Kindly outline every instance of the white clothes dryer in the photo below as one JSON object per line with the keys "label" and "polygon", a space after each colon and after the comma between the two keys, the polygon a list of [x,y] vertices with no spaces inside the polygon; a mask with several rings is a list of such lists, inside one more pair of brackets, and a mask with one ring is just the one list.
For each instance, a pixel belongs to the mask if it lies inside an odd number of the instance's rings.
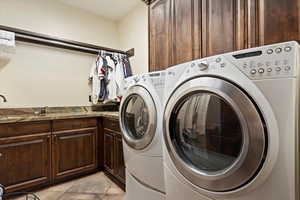
{"label": "white clothes dryer", "polygon": [[272,45],[243,50],[193,61],[166,70],[165,104],[164,119],[164,164],[167,200],[274,200],[299,200],[299,135],[298,131],[299,75],[299,46],[297,42],[287,42]]}
{"label": "white clothes dryer", "polygon": [[123,98],[121,103],[120,112],[121,119],[120,124],[123,136],[124,155],[126,170],[126,200],[140,200],[142,196],[144,200],[160,200],[165,199],[165,189],[163,169],[162,148],[162,126],[163,110],[162,106],[165,78],[165,72],[153,72],[132,77],[126,80],[126,94]]}

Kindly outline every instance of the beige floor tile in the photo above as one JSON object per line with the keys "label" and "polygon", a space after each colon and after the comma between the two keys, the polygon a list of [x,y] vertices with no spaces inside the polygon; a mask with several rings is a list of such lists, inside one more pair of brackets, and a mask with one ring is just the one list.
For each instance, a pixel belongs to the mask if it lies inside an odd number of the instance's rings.
{"label": "beige floor tile", "polygon": [[108,194],[104,196],[103,199],[104,200],[124,200],[124,196],[126,196],[124,194],[120,195],[121,194]]}
{"label": "beige floor tile", "polygon": [[79,180],[73,183],[72,187],[67,190],[67,192],[82,193],[88,193],[101,194],[105,194],[111,186],[112,184],[110,180],[107,177],[103,176],[89,176],[89,177],[82,179]]}
{"label": "beige floor tile", "polygon": [[91,194],[75,193],[65,193],[57,200],[103,200],[102,196],[101,196],[97,194]]}
{"label": "beige floor tile", "polygon": [[[60,199],[58,198],[64,194],[64,192],[54,192],[46,190],[41,190],[43,191],[36,192],[35,195],[41,200],[55,200]],[[24,196],[20,196],[16,198],[13,198],[13,200],[24,200],[27,198]],[[29,200],[32,200],[33,198],[33,196],[29,195]]]}
{"label": "beige floor tile", "polygon": [[111,187],[107,190],[106,194],[111,195],[124,195],[124,192],[121,188],[117,187]]}
{"label": "beige floor tile", "polygon": [[72,187],[75,182],[73,181],[69,181],[71,182],[68,182],[56,185],[48,188],[49,191],[60,192],[65,192]]}
{"label": "beige floor tile", "polygon": [[64,192],[55,192],[47,190],[42,190],[44,191],[40,191],[35,194],[41,199],[39,200],[56,200],[64,194]]}
{"label": "beige floor tile", "polygon": [[[40,191],[34,193],[42,200],[124,200],[124,192],[115,184],[111,180],[106,177],[104,173],[101,172],[88,176],[77,179],[64,183],[44,189]],[[24,197],[18,197],[13,200],[24,200]]]}

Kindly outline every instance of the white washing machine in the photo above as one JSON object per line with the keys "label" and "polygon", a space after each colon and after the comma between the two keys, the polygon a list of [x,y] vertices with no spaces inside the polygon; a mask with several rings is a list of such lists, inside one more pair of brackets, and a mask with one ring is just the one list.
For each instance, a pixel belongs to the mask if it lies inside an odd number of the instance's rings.
{"label": "white washing machine", "polygon": [[126,80],[126,94],[123,98],[121,103],[120,112],[121,119],[120,124],[123,136],[124,157],[126,168],[126,193],[125,200],[161,200],[165,199],[165,189],[163,169],[162,148],[162,127],[163,109],[162,105],[165,79],[165,72],[156,72],[134,76]]}
{"label": "white washing machine", "polygon": [[166,72],[166,78],[164,122],[164,163],[166,187],[166,200],[173,200],[299,200],[299,148],[298,125],[299,53],[299,45],[295,42],[288,42],[244,50],[194,61],[170,68]]}

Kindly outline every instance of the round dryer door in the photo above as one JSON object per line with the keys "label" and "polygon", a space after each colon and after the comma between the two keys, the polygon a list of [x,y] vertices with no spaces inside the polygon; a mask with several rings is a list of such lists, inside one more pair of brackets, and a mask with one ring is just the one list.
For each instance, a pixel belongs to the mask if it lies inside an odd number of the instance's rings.
{"label": "round dryer door", "polygon": [[255,177],[261,168],[266,155],[267,143],[267,139],[264,122],[257,108],[250,98],[242,89],[228,81],[219,78],[207,77],[200,77],[188,81],[179,86],[169,99],[164,115],[164,127],[165,131],[164,135],[168,151],[172,160],[179,172],[191,182],[196,185],[206,190],[217,192],[222,192],[235,190],[245,185]]}
{"label": "round dryer door", "polygon": [[156,108],[153,100],[149,92],[144,88],[140,86],[135,86],[130,88],[121,105],[121,128],[124,140],[130,147],[136,150],[141,150],[146,148],[152,141],[155,135],[156,127]]}

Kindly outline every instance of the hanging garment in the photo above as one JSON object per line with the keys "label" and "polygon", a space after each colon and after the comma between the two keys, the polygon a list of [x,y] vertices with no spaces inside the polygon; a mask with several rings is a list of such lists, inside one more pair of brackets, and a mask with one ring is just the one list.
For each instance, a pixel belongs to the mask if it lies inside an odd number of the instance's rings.
{"label": "hanging garment", "polygon": [[126,78],[132,76],[132,71],[130,63],[128,56],[123,55],[122,58],[123,66],[124,72],[123,70],[124,74],[125,79]]}
{"label": "hanging garment", "polygon": [[98,74],[100,78],[100,87],[99,100],[100,102],[104,102],[107,98],[108,94],[108,87],[107,89],[108,82],[107,78],[108,74],[108,65],[107,61],[105,57],[101,56],[101,60],[102,60],[101,64],[99,66],[98,70]]}
{"label": "hanging garment", "polygon": [[100,56],[99,55],[93,63],[90,74],[89,78],[91,83],[90,85],[91,91],[91,99],[93,104],[97,104],[99,100],[100,88],[100,77],[98,75],[98,68]]}
{"label": "hanging garment", "polygon": [[125,90],[125,78],[132,76],[131,66],[129,60],[126,55],[118,54],[108,54],[103,50],[98,56],[96,61],[92,67],[90,75],[92,86],[92,101],[94,105],[100,102],[106,103],[109,102],[119,102],[124,94]]}
{"label": "hanging garment", "polygon": [[124,80],[125,80],[124,69],[122,60],[121,55],[118,55],[117,60],[118,62],[116,68],[116,75],[115,79],[116,79],[117,88],[116,92],[119,100],[121,100],[122,96],[123,96],[125,91],[124,86],[125,85]]}
{"label": "hanging garment", "polygon": [[116,66],[114,61],[110,56],[106,56],[106,58],[108,65],[108,75],[107,77],[108,83],[107,87],[108,91],[108,96],[106,102],[111,102],[118,101],[117,94],[117,85],[115,80],[116,76]]}

